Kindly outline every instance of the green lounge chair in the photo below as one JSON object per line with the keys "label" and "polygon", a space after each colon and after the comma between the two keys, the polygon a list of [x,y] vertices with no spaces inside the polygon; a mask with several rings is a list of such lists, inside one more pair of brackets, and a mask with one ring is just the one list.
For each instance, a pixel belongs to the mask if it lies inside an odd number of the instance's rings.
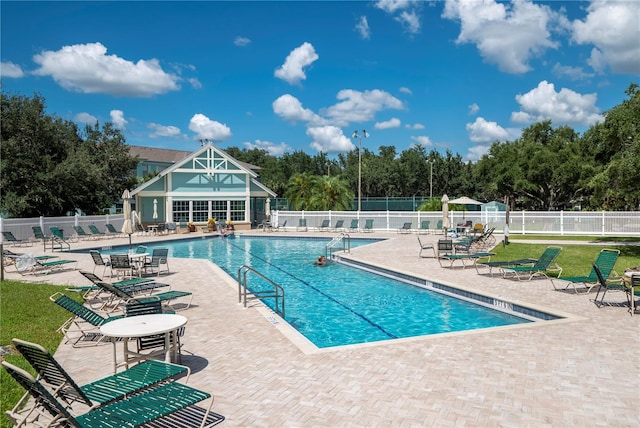
{"label": "green lounge chair", "polygon": [[350,231],[355,232],[359,231],[359,220],[357,219],[352,219],[350,224],[349,229]]}
{"label": "green lounge chair", "polygon": [[419,234],[426,234],[430,233],[430,221],[428,220],[425,220],[421,221],[418,231]]}
{"label": "green lounge chair", "polygon": [[30,241],[26,241],[18,239],[14,236],[12,232],[8,231],[3,231],[5,232],[2,232],[3,237],[3,241],[5,241],[10,244],[16,246],[31,246],[33,243]]}
{"label": "green lounge chair", "polygon": [[514,266],[532,265],[536,263],[539,259],[527,258],[520,259],[505,261],[494,261],[478,262],[476,265],[476,269],[479,267],[489,267],[489,275],[493,276],[492,270],[495,266],[495,268],[502,268]]}
{"label": "green lounge chair", "polygon": [[[94,309],[101,310],[109,312],[109,308],[115,310],[120,302],[116,300],[116,296],[109,292],[107,293],[108,297],[101,301],[99,299],[100,293],[105,290],[97,285],[104,281],[95,274],[84,271],[79,271],[83,276],[91,281],[93,285],[87,286],[79,286],[68,288],[66,290],[83,292],[86,294],[90,294],[95,291],[99,291],[92,297],[93,302],[98,302],[97,304],[93,303],[90,306]],[[149,278],[131,278],[111,283],[113,286],[129,294],[134,295],[147,293],[159,288],[168,287],[168,284],[161,283]]]}
{"label": "green lounge chair", "polygon": [[334,226],[331,230],[332,231],[336,232],[340,231],[344,231],[344,220],[337,220]]}
{"label": "green lounge chair", "polygon": [[35,239],[42,240],[47,240],[49,237],[44,234],[41,227],[39,226],[32,226],[32,230],[34,234]]}
{"label": "green lounge chair", "polygon": [[330,226],[330,220],[326,219],[322,221],[321,225],[316,228],[316,231],[328,231]]}
{"label": "green lounge chair", "polygon": [[85,232],[82,226],[73,226],[75,232],[79,240],[80,239],[93,239],[93,236]]}
{"label": "green lounge chair", "polygon": [[42,408],[54,418],[48,426],[67,426],[80,428],[99,427],[139,427],[162,418],[206,400],[210,401],[204,413],[200,427],[204,427],[207,423],[213,402],[213,398],[211,394],[191,387],[178,382],[169,382],[153,388],[147,389],[136,395],[129,396],[124,399],[112,402],[104,406],[92,409],[85,413],[76,416],[46,388],[41,382],[37,380],[27,372],[3,360],[2,365],[9,374],[33,397],[37,406]]}
{"label": "green lounge chair", "polygon": [[[592,268],[588,276],[582,276],[559,278],[559,280],[568,281],[568,284],[561,290],[565,290],[569,287],[572,286],[576,294],[587,294],[590,293],[593,288],[599,285],[599,282],[596,269],[592,267]],[[592,264],[593,266],[597,266],[602,276],[607,280],[611,275],[615,264],[619,256],[619,250],[607,249],[602,249],[597,258]],[[577,289],[576,284],[584,284],[585,292],[581,293]],[[553,286],[558,290],[560,290],[560,288]]]}
{"label": "green lounge chair", "polygon": [[62,293],[58,292],[50,296],[50,300],[73,314],[73,316],[63,323],[56,331],[63,334],[67,342],[71,342],[73,347],[96,345],[102,342],[103,336],[99,331],[100,326],[112,320],[121,318],[123,316],[105,317],[86,307]]}
{"label": "green lounge chair", "polygon": [[412,222],[405,222],[402,227],[398,229],[398,233],[411,233]]}
{"label": "green lounge chair", "polygon": [[[632,308],[632,304],[633,296],[627,292],[627,288],[621,281],[617,284],[611,284],[607,282],[607,278],[601,271],[598,265],[594,262],[592,265],[592,270],[595,272],[599,288],[594,300],[594,302],[600,309],[604,304],[604,298],[607,292],[612,290],[619,291],[625,291],[626,296],[630,309]],[[598,302],[598,297],[601,291],[604,291],[600,299],[600,302]]]}
{"label": "green lounge chair", "polygon": [[531,280],[535,276],[543,276],[551,280],[553,285],[553,279],[547,274],[553,272],[557,272],[559,277],[563,269],[554,262],[563,248],[554,246],[548,246],[535,264],[528,266],[518,266],[502,267],[503,276],[506,277],[510,274],[513,274],[519,281],[526,277],[526,280]]}
{"label": "green lounge chair", "polygon": [[134,301],[141,302],[141,303],[151,301],[157,299],[162,302],[172,310],[176,310],[169,302],[182,297],[190,297],[190,298],[184,309],[189,308],[193,297],[193,293],[183,291],[173,290],[152,294],[145,296],[136,296],[129,292],[123,290],[111,284],[103,282],[95,284],[99,287],[126,303]]}
{"label": "green lounge chair", "polygon": [[25,358],[38,374],[38,380],[53,388],[55,396],[69,404],[79,402],[89,407],[106,404],[113,401],[122,399],[129,395],[163,382],[171,381],[174,377],[184,374],[190,376],[190,369],[184,366],[152,360],[145,361],[122,372],[93,381],[80,387],[54,357],[41,345],[14,338],[12,341],[15,347]]}
{"label": "green lounge chair", "polygon": [[94,225],[88,225],[88,227],[93,237],[97,238],[95,239],[100,239],[106,237],[105,233],[99,231],[97,227]]}
{"label": "green lounge chair", "polygon": [[119,231],[115,229],[115,227],[111,224],[105,224],[105,228],[106,228],[108,233],[117,237],[123,235],[122,232]]}
{"label": "green lounge chair", "polygon": [[368,219],[365,221],[365,225],[363,231],[364,232],[373,232],[373,226],[374,220],[372,219]]}
{"label": "green lounge chair", "polygon": [[448,267],[453,268],[455,261],[461,261],[463,270],[468,264],[468,262],[472,262],[475,267],[477,272],[477,263],[482,259],[489,259],[496,253],[488,252],[472,252],[470,253],[449,253],[438,257],[438,262],[442,268],[442,261],[447,261],[450,263]]}
{"label": "green lounge chair", "polygon": [[298,220],[300,221],[299,222],[298,225],[296,229],[298,231],[307,231],[307,223],[306,219],[302,218]]}
{"label": "green lounge chair", "polygon": [[[77,260],[61,260],[59,259],[47,261],[38,259],[30,254],[24,254],[15,258],[17,271],[22,275],[32,274],[35,275],[43,273],[52,273],[66,268],[70,268],[68,264],[76,264]],[[71,269],[75,269],[75,266]]]}

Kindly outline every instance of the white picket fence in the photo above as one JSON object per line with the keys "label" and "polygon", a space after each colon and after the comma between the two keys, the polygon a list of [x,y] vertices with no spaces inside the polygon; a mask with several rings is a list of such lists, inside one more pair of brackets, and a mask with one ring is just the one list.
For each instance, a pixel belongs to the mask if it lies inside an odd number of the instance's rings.
{"label": "white picket fence", "polygon": [[[605,236],[640,236],[640,211],[622,212],[600,211],[596,212],[564,211],[541,212],[537,211],[510,211],[509,230],[511,234],[537,235],[582,235]],[[311,229],[319,227],[325,219],[329,221],[332,228],[338,220],[342,220],[347,229],[353,219],[359,219],[359,227],[363,229],[366,219],[373,219],[373,230],[377,231],[394,232],[410,221],[413,229],[418,229],[423,221],[429,221],[431,229],[435,232],[438,220],[442,220],[442,212],[397,211],[326,211],[272,211],[272,225],[281,225],[286,221],[286,229],[295,230],[301,218],[306,219],[307,227]],[[25,240],[33,237],[32,226],[40,226],[45,233],[49,235],[49,226],[56,226],[61,228],[66,236],[74,235],[73,225],[80,225],[88,232],[87,226],[93,224],[101,231],[105,231],[105,223],[111,223],[118,231],[123,225],[123,214],[115,215],[48,217],[13,219],[0,219],[0,231],[11,231],[16,238]],[[449,211],[450,224],[454,226],[471,219],[472,223],[481,223],[489,227],[495,227],[498,233],[504,232],[506,212]]]}
{"label": "white picket fence", "polygon": [[[583,235],[606,236],[640,236],[640,211],[618,212],[604,211],[594,212],[560,211],[543,212],[529,211],[511,211],[509,215],[509,230],[511,234],[537,235]],[[359,219],[359,227],[363,229],[366,219],[373,219],[373,230],[391,232],[396,231],[406,223],[411,222],[412,228],[417,230],[423,221],[429,221],[430,229],[435,230],[439,220],[442,220],[442,212],[372,211],[326,211],[322,212],[300,211],[273,211],[271,223],[281,225],[286,221],[286,229],[295,229],[301,218],[306,219],[307,227],[312,229],[320,226],[324,220],[328,219],[332,228],[338,220],[344,220],[344,226],[348,228],[353,219]],[[489,227],[495,227],[498,233],[504,232],[506,212],[456,211],[449,211],[450,225],[454,226],[470,220],[473,224],[480,223]]]}

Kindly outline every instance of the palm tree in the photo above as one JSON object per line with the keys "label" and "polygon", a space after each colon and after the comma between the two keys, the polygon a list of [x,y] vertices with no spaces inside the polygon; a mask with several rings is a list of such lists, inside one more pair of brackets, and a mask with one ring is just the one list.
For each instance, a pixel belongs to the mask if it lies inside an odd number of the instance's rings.
{"label": "palm tree", "polygon": [[352,209],[352,203],[354,196],[349,187],[347,182],[335,176],[323,176],[316,179],[316,186],[309,202],[309,209],[321,211],[332,210],[342,211]]}
{"label": "palm tree", "polygon": [[289,202],[293,210],[306,210],[310,209],[310,201],[314,191],[318,177],[306,172],[294,175],[290,179],[284,196]]}

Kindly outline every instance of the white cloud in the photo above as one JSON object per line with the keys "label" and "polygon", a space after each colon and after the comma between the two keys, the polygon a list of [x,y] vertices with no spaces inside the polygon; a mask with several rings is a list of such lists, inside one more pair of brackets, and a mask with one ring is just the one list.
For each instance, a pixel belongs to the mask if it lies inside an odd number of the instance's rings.
{"label": "white cloud", "polygon": [[0,62],[0,76],[4,78],[4,77],[13,78],[20,78],[24,76],[24,73],[20,66],[11,62]]}
{"label": "white cloud", "polygon": [[306,75],[303,69],[311,64],[319,58],[313,46],[310,43],[306,42],[300,46],[291,51],[287,57],[284,64],[275,71],[275,76],[291,84],[296,84],[306,79]]}
{"label": "white cloud", "polygon": [[413,141],[418,145],[429,147],[433,145],[433,143],[429,137],[427,136],[412,136],[411,139]]}
{"label": "white cloud", "polygon": [[98,121],[98,119],[94,116],[88,113],[84,112],[80,113],[79,113],[74,116],[73,120],[78,123],[83,123],[89,125],[95,125]]}
{"label": "white cloud", "polygon": [[415,11],[402,11],[400,15],[394,18],[396,20],[401,23],[401,24],[406,31],[411,34],[415,34],[419,33],[421,28],[420,19]]}
{"label": "white cloud", "polygon": [[470,140],[477,143],[483,143],[492,142],[498,140],[506,141],[509,137],[509,133],[495,122],[489,122],[480,116],[472,123],[466,123],[466,129],[469,133]]}
{"label": "white cloud", "polygon": [[407,124],[406,123],[405,128],[409,129],[420,130],[425,128],[426,127],[422,124],[420,123],[416,123],[412,125],[411,124]]}
{"label": "white cloud", "polygon": [[412,95],[412,93],[411,89],[410,89],[406,87],[401,87],[399,88],[400,92],[405,93],[411,95]]}
{"label": "white cloud", "polygon": [[385,129],[393,128],[397,128],[401,126],[401,122],[399,118],[394,118],[390,119],[390,120],[382,122],[376,122],[374,125],[374,129],[382,130]]}
{"label": "white cloud", "polygon": [[396,11],[408,8],[413,3],[409,0],[380,0],[375,3],[375,7],[376,7],[388,13],[395,13]]}
{"label": "white cloud", "polygon": [[124,117],[124,114],[122,110],[111,110],[110,113],[111,120],[116,128],[121,130],[125,128],[128,122],[127,121]]}
{"label": "white cloud", "polygon": [[608,65],[613,72],[619,73],[640,74],[640,3],[636,1],[600,1],[592,1],[587,8],[588,13],[585,20],[577,20],[572,23],[573,29],[573,40],[579,44],[594,44],[588,64],[596,71],[603,72]]}
{"label": "white cloud", "polygon": [[234,40],[234,44],[237,46],[241,46],[241,47],[249,45],[251,42],[251,40],[250,39],[245,37],[237,36]]}
{"label": "white cloud", "polygon": [[456,43],[471,43],[475,44],[484,60],[489,63],[497,64],[500,70],[510,73],[517,74],[525,73],[531,69],[528,63],[530,59],[543,53],[546,49],[558,47],[558,43],[551,39],[550,27],[555,23],[560,26],[564,26],[565,18],[554,12],[547,6],[533,3],[527,0],[514,1],[511,7],[503,3],[498,3],[494,0],[475,1],[453,0],[447,0],[444,8],[443,17],[453,20],[460,20],[461,30]]}
{"label": "white cloud", "polygon": [[230,128],[224,124],[210,119],[205,115],[198,113],[191,118],[189,125],[189,129],[196,134],[195,138],[196,140],[205,139],[209,139],[218,142],[228,140],[232,135]]}
{"label": "white cloud", "polygon": [[313,140],[310,146],[319,152],[331,153],[334,152],[347,152],[355,149],[355,146],[348,137],[344,136],[342,129],[334,126],[322,126],[320,127],[309,127],[306,132]]}
{"label": "white cloud", "polygon": [[387,109],[404,109],[403,102],[386,92],[378,89],[363,92],[349,89],[344,89],[339,91],[336,97],[340,102],[328,108],[321,110],[320,114],[328,119],[333,123],[339,126],[345,126],[351,122],[363,122],[372,120],[377,112]]}
{"label": "white cloud", "polygon": [[593,73],[586,73],[582,67],[563,66],[557,62],[552,68],[552,72],[557,76],[571,79],[577,81],[589,79],[595,76]]}
{"label": "white cloud", "polygon": [[273,156],[280,156],[287,152],[293,150],[290,146],[283,142],[277,144],[267,141],[263,141],[259,139],[255,140],[255,144],[250,142],[244,142],[243,145],[248,149],[259,149],[264,150],[268,153]]}
{"label": "white cloud", "polygon": [[488,153],[491,146],[490,144],[488,145],[484,145],[480,145],[474,146],[470,148],[469,149],[465,158],[465,161],[471,161],[473,162],[478,160],[484,155]]}
{"label": "white cloud", "polygon": [[202,87],[202,83],[196,78],[188,78],[187,81],[194,89],[201,89]]}
{"label": "white cloud", "polygon": [[393,19],[400,23],[405,30],[406,31],[411,34],[416,34],[420,32],[421,25],[419,17],[416,12],[416,9],[420,7],[421,2],[413,0],[380,0],[375,3],[375,7],[382,10],[390,15],[395,15]]}
{"label": "white cloud", "polygon": [[546,81],[541,81],[536,88],[523,95],[516,95],[516,100],[520,105],[521,111],[511,113],[511,120],[516,123],[531,123],[550,119],[554,124],[567,125],[592,125],[603,120],[596,103],[597,99],[597,93],[583,95],[563,87],[560,92],[556,92],[553,84]]}
{"label": "white cloud", "polygon": [[370,39],[370,29],[368,23],[367,17],[365,16],[361,16],[355,26],[355,30],[359,33],[361,38],[366,40]]}
{"label": "white cloud", "polygon": [[276,99],[272,104],[272,106],[274,113],[288,121],[320,122],[322,121],[320,117],[316,115],[313,111],[304,108],[299,100],[290,94],[285,94]]}
{"label": "white cloud", "polygon": [[181,89],[177,83],[179,77],[162,70],[157,59],[139,60],[135,63],[113,55],[107,55],[107,48],[100,43],[91,43],[66,46],[57,51],[45,51],[35,55],[32,59],[41,67],[34,71],[35,75],[51,76],[59,85],[68,90],[86,93],[99,93],[119,96],[142,97],[148,97]]}
{"label": "white cloud", "polygon": [[167,126],[154,123],[151,123],[146,126],[153,131],[149,135],[150,138],[173,138],[178,137],[182,134],[179,128],[174,126]]}
{"label": "white cloud", "polygon": [[469,110],[469,115],[474,115],[478,113],[480,109],[479,105],[476,103],[474,103],[468,106]]}

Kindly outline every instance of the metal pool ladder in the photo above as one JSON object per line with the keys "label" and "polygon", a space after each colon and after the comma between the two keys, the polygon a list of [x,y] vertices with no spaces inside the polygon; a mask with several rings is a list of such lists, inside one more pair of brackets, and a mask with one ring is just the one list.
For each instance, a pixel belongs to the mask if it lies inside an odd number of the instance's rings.
{"label": "metal pool ladder", "polygon": [[[238,270],[238,289],[239,303],[243,303],[245,308],[247,307],[247,301],[250,300],[268,298],[274,298],[275,302],[274,311],[284,319],[285,319],[285,302],[284,289],[280,286],[254,269],[246,265],[242,265]],[[274,286],[272,290],[257,291],[253,292],[248,290],[246,284],[247,273],[253,273]]]}
{"label": "metal pool ladder", "polygon": [[330,259],[334,248],[340,243],[342,243],[342,251],[346,253],[350,253],[350,235],[345,232],[341,232],[330,241],[325,247],[325,258]]}

